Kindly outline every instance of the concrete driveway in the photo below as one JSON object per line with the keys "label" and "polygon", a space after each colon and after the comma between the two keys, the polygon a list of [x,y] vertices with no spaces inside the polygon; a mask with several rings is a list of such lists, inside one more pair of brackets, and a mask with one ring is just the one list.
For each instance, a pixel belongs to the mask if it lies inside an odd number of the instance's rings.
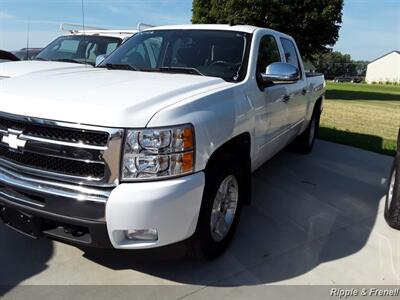
{"label": "concrete driveway", "polygon": [[393,158],[353,148],[321,141],[318,141],[312,155],[304,156],[284,151],[253,174],[253,204],[244,208],[238,231],[228,252],[219,259],[212,262],[201,262],[188,258],[182,258],[184,251],[181,246],[159,251],[133,253],[92,250],[83,251],[74,247],[45,239],[36,241],[22,236],[4,227],[0,226],[0,285],[4,285],[0,291],[12,295],[18,291],[17,285],[46,285],[46,289],[53,285],[151,285],[152,296],[157,295],[157,290],[172,284],[177,289],[168,291],[170,298],[208,298],[212,295],[245,295],[245,291],[250,291],[268,284],[291,285],[363,285],[400,284],[400,233],[388,227],[383,218],[385,183]]}

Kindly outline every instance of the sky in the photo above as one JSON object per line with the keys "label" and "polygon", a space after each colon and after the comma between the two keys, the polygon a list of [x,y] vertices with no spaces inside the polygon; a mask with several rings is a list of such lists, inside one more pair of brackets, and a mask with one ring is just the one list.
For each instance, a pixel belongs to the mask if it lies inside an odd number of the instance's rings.
{"label": "sky", "polygon": [[[343,21],[339,34],[339,39],[333,49],[348,54],[357,60],[372,60],[392,50],[400,50],[400,0],[344,0]],[[9,50],[15,50],[25,47],[27,43],[27,33],[29,27],[29,47],[42,47],[46,45],[62,33],[59,28],[61,22],[82,24],[82,17],[81,0],[0,0],[0,49]],[[191,15],[192,0],[84,0],[85,25],[99,26],[113,29],[120,28],[124,29],[135,28],[139,22],[157,25],[190,23]]]}

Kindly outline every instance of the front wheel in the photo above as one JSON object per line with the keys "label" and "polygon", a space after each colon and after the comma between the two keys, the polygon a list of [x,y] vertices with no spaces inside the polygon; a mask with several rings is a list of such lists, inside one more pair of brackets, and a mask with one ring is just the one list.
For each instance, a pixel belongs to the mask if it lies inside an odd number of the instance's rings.
{"label": "front wheel", "polygon": [[214,259],[221,255],[229,245],[232,239],[239,220],[242,206],[244,189],[244,179],[238,159],[224,159],[219,163],[214,163],[206,172],[206,180],[203,198],[197,227],[194,235],[191,240],[191,245],[196,256],[200,258],[210,259]]}
{"label": "front wheel", "polygon": [[388,185],[386,198],[385,209],[385,218],[388,225],[396,229],[400,229],[400,159],[396,158],[394,163],[392,169]]}

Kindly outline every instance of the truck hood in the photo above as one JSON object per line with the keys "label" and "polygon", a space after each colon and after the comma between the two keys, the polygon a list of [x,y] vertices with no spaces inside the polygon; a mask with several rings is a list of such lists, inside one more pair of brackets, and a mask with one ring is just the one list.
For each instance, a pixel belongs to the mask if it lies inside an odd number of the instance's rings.
{"label": "truck hood", "polygon": [[233,85],[218,78],[192,75],[163,73],[150,73],[133,71],[94,69],[88,70],[53,71],[34,73],[5,80],[0,80],[0,111],[8,113],[52,120],[102,126],[127,128],[134,127],[145,127],[153,115],[162,109],[168,106],[198,94]]}
{"label": "truck hood", "polygon": [[80,68],[78,69],[87,68],[93,68],[89,65],[86,65],[74,63],[59,62],[47,61],[17,61],[13,62],[5,62],[0,65],[0,76],[8,77],[12,77],[19,76],[34,72],[52,70],[62,69],[67,68],[71,69],[72,68]]}

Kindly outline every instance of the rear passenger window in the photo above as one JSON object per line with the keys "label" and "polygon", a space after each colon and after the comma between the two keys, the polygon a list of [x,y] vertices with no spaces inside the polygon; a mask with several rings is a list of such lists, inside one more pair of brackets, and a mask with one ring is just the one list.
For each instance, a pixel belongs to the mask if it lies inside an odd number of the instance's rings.
{"label": "rear passenger window", "polygon": [[281,42],[284,50],[286,62],[290,64],[294,65],[300,69],[300,65],[298,57],[297,52],[293,43],[293,42],[287,39],[283,38],[281,38]]}
{"label": "rear passenger window", "polygon": [[257,75],[258,77],[260,73],[264,73],[268,65],[269,65],[275,62],[281,62],[281,59],[278,46],[276,41],[274,37],[269,35],[267,35],[261,38],[258,54],[257,69]]}
{"label": "rear passenger window", "polygon": [[116,42],[112,43],[109,43],[107,46],[106,54],[110,54],[112,52],[118,47],[118,43]]}

